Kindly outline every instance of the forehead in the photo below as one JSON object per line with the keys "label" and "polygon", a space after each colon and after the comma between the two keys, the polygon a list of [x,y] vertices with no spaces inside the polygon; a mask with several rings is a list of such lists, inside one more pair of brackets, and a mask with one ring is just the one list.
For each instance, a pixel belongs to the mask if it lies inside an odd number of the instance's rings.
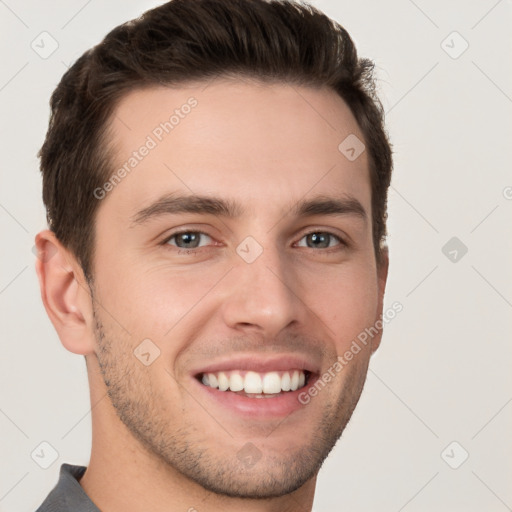
{"label": "forehead", "polygon": [[218,196],[242,202],[246,215],[261,215],[262,206],[269,215],[273,210],[282,215],[283,205],[289,205],[309,195],[349,195],[370,206],[370,187],[367,156],[365,151],[355,160],[350,161],[338,147],[350,136],[363,141],[363,136],[348,106],[335,92],[327,88],[317,89],[283,83],[268,84],[251,81],[218,79],[210,83],[190,84],[177,87],[156,87],[134,91],[125,96],[117,107],[111,121],[111,140],[114,150],[113,175],[123,168],[122,177],[109,194],[107,203],[114,203],[127,215],[170,192]]}

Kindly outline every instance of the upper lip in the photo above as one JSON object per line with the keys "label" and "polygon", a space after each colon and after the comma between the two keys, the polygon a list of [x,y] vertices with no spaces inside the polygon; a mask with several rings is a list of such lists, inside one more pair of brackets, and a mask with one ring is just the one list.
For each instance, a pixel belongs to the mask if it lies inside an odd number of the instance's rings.
{"label": "upper lip", "polygon": [[293,369],[300,369],[314,373],[319,373],[319,367],[310,357],[288,354],[265,356],[253,354],[246,354],[242,356],[228,357],[212,362],[193,371],[192,374],[196,376],[206,373],[215,373],[221,371],[240,370],[264,373],[274,371],[285,371]]}

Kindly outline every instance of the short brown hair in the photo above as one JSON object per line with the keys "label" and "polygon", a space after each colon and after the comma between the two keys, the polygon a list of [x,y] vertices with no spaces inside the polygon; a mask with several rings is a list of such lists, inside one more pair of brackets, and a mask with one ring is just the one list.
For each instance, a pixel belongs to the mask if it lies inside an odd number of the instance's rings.
{"label": "short brown hair", "polygon": [[381,245],[386,238],[387,194],[392,172],[392,152],[384,126],[383,108],[376,95],[372,60],[358,58],[355,46],[345,29],[309,4],[285,0],[173,0],[115,28],[96,46],[84,53],[64,75],[51,98],[51,116],[45,141],[40,151],[43,193],[49,227],[78,260],[87,278],[92,279],[95,213],[100,204],[93,191],[103,184],[113,172],[108,147],[108,123],[119,100],[130,91],[154,85],[173,85],[231,75],[317,87],[326,86],[337,92],[350,108],[364,136],[369,158],[372,198],[373,240],[377,262],[381,261]]}

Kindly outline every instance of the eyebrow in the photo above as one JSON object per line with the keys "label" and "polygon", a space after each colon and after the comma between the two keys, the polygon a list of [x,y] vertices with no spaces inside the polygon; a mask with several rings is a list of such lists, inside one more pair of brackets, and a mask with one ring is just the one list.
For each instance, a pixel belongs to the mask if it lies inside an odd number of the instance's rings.
{"label": "eyebrow", "polygon": [[[137,212],[132,218],[133,226],[143,224],[151,220],[165,215],[191,213],[200,214],[207,214],[225,218],[234,218],[241,217],[246,211],[242,205],[232,200],[198,195],[179,195],[169,194],[163,196],[147,207]],[[368,218],[367,212],[360,202],[355,197],[348,195],[339,198],[321,195],[310,199],[303,199],[295,203],[288,209],[289,213],[297,217],[304,217],[318,215],[341,216],[349,215],[357,217],[366,222]]]}

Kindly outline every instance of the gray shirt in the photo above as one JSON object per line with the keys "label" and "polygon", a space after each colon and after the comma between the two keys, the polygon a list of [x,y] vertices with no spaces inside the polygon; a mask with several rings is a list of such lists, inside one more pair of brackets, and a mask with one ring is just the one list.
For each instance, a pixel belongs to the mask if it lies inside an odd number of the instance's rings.
{"label": "gray shirt", "polygon": [[61,465],[59,480],[58,482],[41,505],[36,512],[101,512],[90,499],[80,485],[79,481],[85,472],[86,467],[82,466],[76,466],[65,463]]}

